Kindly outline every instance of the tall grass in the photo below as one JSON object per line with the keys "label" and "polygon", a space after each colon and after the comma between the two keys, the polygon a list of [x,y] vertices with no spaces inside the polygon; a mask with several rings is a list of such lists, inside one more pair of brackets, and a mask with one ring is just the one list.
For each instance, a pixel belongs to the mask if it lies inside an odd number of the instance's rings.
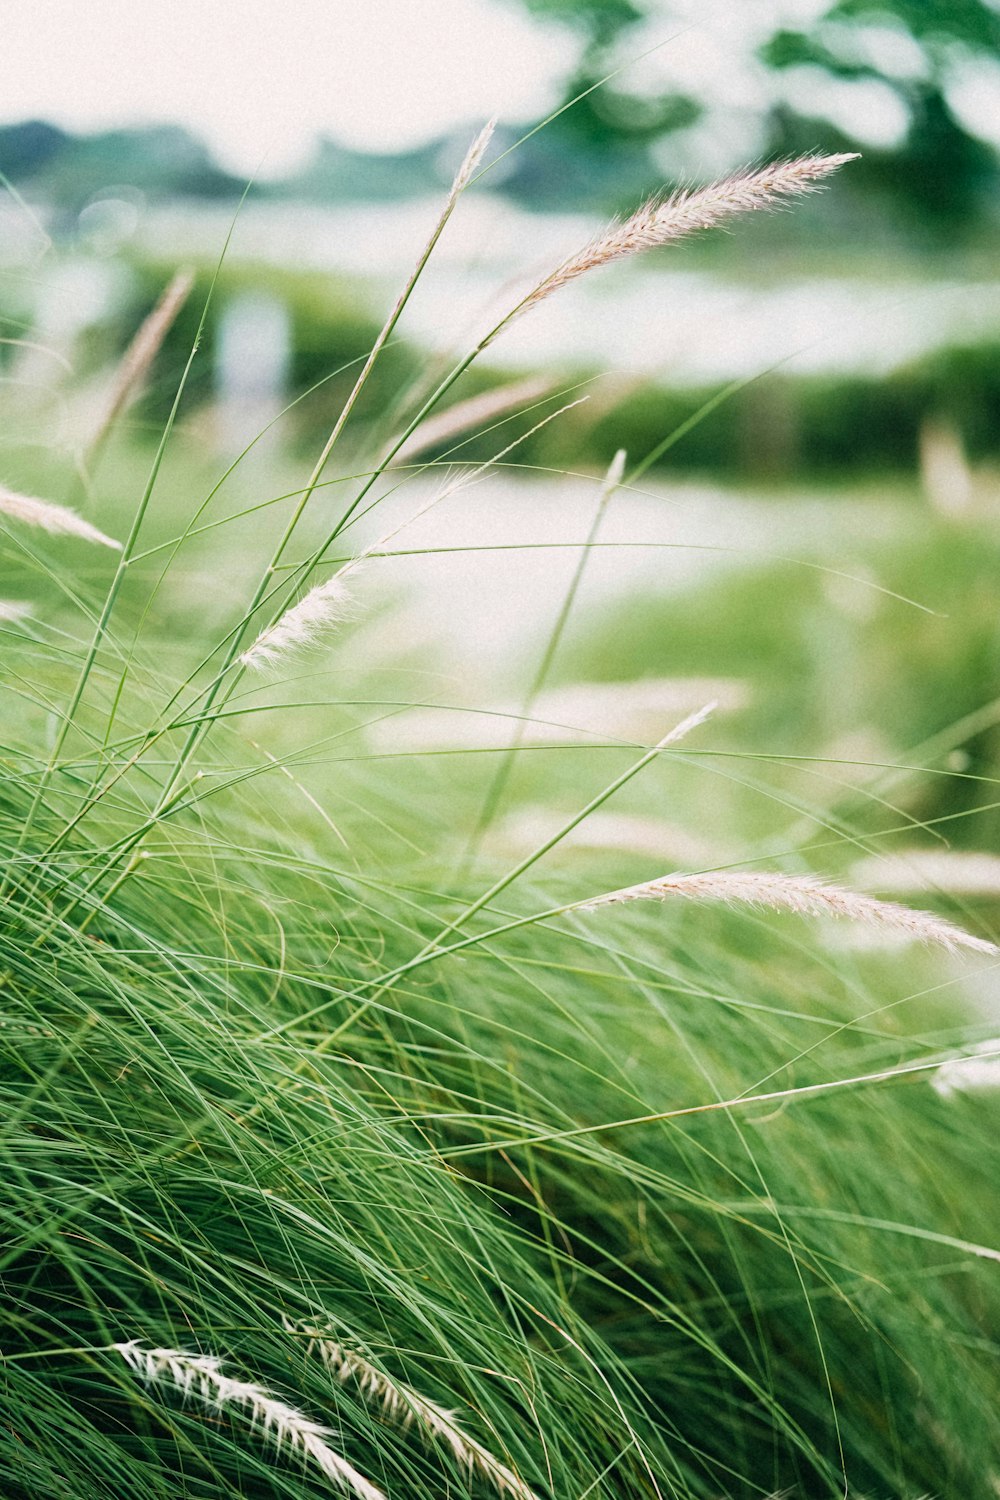
{"label": "tall grass", "polygon": [[[31,530],[27,496],[4,510],[3,569],[18,603],[5,606],[0,834],[5,857],[0,956],[4,1333],[0,1473],[11,1500],[304,1495],[626,1497],[994,1495],[998,1481],[994,1329],[1000,1313],[995,1121],[988,1094],[933,1084],[978,1037],[967,986],[993,967],[974,912],[930,915],[816,881],[827,867],[779,815],[810,813],[728,754],[707,711],[677,715],[646,741],[604,736],[559,750],[550,827],[504,860],[490,831],[532,773],[531,733],[500,734],[495,755],[377,754],[373,727],[409,708],[368,661],[364,619],[387,546],[353,544],[352,523],[423,467],[394,468],[480,351],[563,282],[684,230],[812,184],[832,162],[789,163],[645,208],[542,279],[405,416],[362,473],[334,467],[350,418],[439,236],[478,168],[488,137],[479,138],[317,461],[261,518],[259,496],[226,517],[183,484],[172,417],[123,526],[100,503],[117,440],[101,426],[88,511],[125,538],[116,570],[69,525]],[[625,849],[576,866],[562,853],[591,815],[682,808],[689,789],[710,800],[738,773],[771,799],[777,842],[764,868],[672,876]],[[814,811],[830,855],[878,850],[876,828]],[[981,951],[859,950],[842,941],[858,932],[931,938]],[[577,567],[528,691],[525,726],[581,586]],[[185,580],[193,545],[208,547],[216,598]],[[343,571],[364,556],[366,594],[345,613]],[[695,892],[722,904],[631,900]],[[172,589],[200,611],[180,626]],[[424,509],[469,477],[434,485]]]}

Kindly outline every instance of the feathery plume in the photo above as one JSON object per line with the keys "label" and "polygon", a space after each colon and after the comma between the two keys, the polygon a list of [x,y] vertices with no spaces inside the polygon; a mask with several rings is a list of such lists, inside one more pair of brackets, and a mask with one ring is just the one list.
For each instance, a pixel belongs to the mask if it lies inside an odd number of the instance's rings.
{"label": "feathery plume", "polygon": [[0,513],[28,525],[37,527],[51,534],[74,535],[109,547],[115,550],[121,550],[121,543],[105,535],[70,508],[12,491],[0,483]]}
{"label": "feathery plume", "polygon": [[494,116],[487,123],[473,141],[461,163],[453,181],[448,198],[448,206],[452,206],[460,194],[469,184],[481,162],[495,130],[498,117]]}
{"label": "feathery plume", "polygon": [[541,398],[552,388],[552,380],[536,377],[519,381],[462,401],[424,422],[398,450],[393,460],[394,465],[406,464],[417,456],[453,437],[483,425],[492,419],[521,405],[528,405]]}
{"label": "feathery plume", "polygon": [[602,483],[600,497],[602,504],[606,504],[620,485],[624,476],[627,459],[627,451],[623,448],[619,448],[615,453],[608,467]]}
{"label": "feathery plume", "polygon": [[331,1430],[309,1419],[255,1382],[242,1381],[224,1374],[218,1357],[194,1355],[180,1350],[158,1348],[146,1349],[134,1340],[113,1346],[125,1361],[148,1384],[171,1384],[185,1400],[195,1400],[213,1409],[241,1408],[277,1451],[284,1447],[312,1461],[328,1479],[358,1496],[360,1500],[385,1500],[384,1494],[361,1475],[325,1441]]}
{"label": "feathery plume", "polygon": [[688,734],[708,720],[718,706],[718,700],[713,700],[687,716],[657,742],[657,749],[666,748],[686,738]]}
{"label": "feathery plume", "polygon": [[0,623],[15,623],[26,617],[29,612],[29,608],[25,603],[18,601],[8,601],[0,600]]}
{"label": "feathery plume", "polygon": [[252,645],[238,658],[243,667],[260,670],[270,667],[288,652],[312,645],[326,627],[343,621],[351,615],[353,599],[345,577],[359,565],[356,560],[342,568],[329,579],[313,588],[279,618],[275,624],[264,630]]}
{"label": "feathery plume", "polygon": [[857,152],[826,155],[810,155],[752,170],[748,168],[703,188],[675,192],[667,199],[651,198],[626,220],[613,222],[604,232],[561,263],[532,290],[486,339],[487,344],[510,322],[571,281],[606,264],[717,225],[739,213],[771,207],[782,199],[814,192],[822,180],[845,163],[856,158]]}
{"label": "feathery plume", "polygon": [[138,392],[170,329],[194,286],[194,273],[189,270],[181,270],[173,277],[151,312],[140,326],[122,358],[103,414],[88,445],[91,454],[100,446],[117,419]]}
{"label": "feathery plume", "polygon": [[580,903],[573,909],[588,909],[637,900],[679,898],[790,911],[805,916],[850,918],[914,940],[942,946],[951,951],[963,947],[995,955],[998,946],[934,915],[827,884],[811,876],[792,876],[766,871],[721,871],[696,874],[672,874],[655,880],[611,892]]}
{"label": "feathery plume", "polygon": [[356,1351],[348,1349],[319,1330],[308,1326],[298,1329],[286,1321],[286,1328],[307,1334],[306,1355],[317,1354],[338,1383],[355,1382],[367,1400],[380,1405],[385,1416],[404,1427],[416,1426],[427,1436],[445,1443],[460,1465],[490,1482],[501,1496],[510,1496],[517,1500],[538,1500],[533,1491],[509,1468],[503,1464],[486,1448],[459,1427],[454,1413],[418,1393],[409,1385],[391,1378]]}

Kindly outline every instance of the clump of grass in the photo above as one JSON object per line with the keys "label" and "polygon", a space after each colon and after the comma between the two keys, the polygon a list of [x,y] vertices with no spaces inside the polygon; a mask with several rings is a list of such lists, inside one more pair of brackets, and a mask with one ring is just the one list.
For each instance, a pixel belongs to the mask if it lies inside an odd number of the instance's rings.
{"label": "clump of grass", "polygon": [[[332,515],[326,469],[433,247],[485,157],[489,131],[474,142],[419,259],[305,482],[277,503],[291,508],[267,560],[229,517],[217,566],[252,550],[256,577],[221,638],[202,638],[193,662],[157,619],[158,587],[136,567],[152,498],[177,515],[170,569],[216,492],[195,512],[163,483],[167,424],[111,583],[66,584],[64,611],[7,636],[0,825],[6,872],[0,909],[1,1271],[8,1300],[0,1468],[11,1500],[329,1494],[332,1485],[370,1500],[453,1495],[671,1497],[992,1494],[998,1473],[992,1434],[999,1385],[981,1336],[1000,1316],[995,1211],[980,1191],[984,1162],[997,1167],[995,1131],[973,1090],[941,1086],[970,1051],[959,1024],[933,1011],[934,992],[961,1000],[953,956],[929,951],[879,965],[755,920],[755,906],[850,917],[950,947],[993,948],[947,920],[797,876],[726,871],[646,880],[589,897],[551,865],[577,829],[631,793],[644,804],[614,837],[664,826],[684,780],[713,767],[708,707],[639,745],[608,738],[562,760],[564,806],[527,855],[458,880],[452,857],[503,805],[507,786],[433,754],[399,763],[370,749],[366,719],[408,708],[363,674],[364,631],[342,628],[345,581],[363,560],[375,587],[385,542],[353,546],[350,526],[384,497],[373,490],[498,329],[463,357],[384,448]],[[537,285],[518,313],[592,268],[820,182],[842,158],[804,158],[648,207]],[[678,895],[722,906],[696,930],[648,914],[646,897]],[[292,646],[323,643],[338,671],[301,690]],[[626,940],[587,908],[621,901],[634,907]],[[482,464],[435,485],[424,509],[484,475]],[[630,480],[616,464],[598,494],[598,521],[612,491]]]}

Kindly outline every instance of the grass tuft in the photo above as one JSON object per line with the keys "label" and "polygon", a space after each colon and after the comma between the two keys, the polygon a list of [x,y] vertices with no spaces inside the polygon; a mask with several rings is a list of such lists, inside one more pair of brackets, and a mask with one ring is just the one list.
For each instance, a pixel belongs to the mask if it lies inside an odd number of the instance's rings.
{"label": "grass tuft", "polygon": [[[221,510],[218,481],[176,436],[195,348],[154,451],[116,424],[103,435],[108,511],[128,538],[112,580],[65,559],[47,532],[116,545],[70,511],[4,489],[4,625],[0,936],[0,1265],[5,1295],[0,1473],[9,1500],[228,1500],[352,1493],[364,1500],[598,1497],[675,1500],[996,1495],[1000,1222],[984,1183],[999,1171],[987,969],[973,974],[946,949],[988,951],[989,909],[955,909],[954,896],[993,893],[993,866],[964,866],[935,892],[957,919],[893,904],[824,880],[905,842],[908,857],[970,808],[922,814],[920,798],[954,775],[992,798],[991,772],[954,772],[946,757],[996,724],[995,705],[972,705],[898,759],[778,754],[793,717],[761,723],[783,672],[799,682],[800,634],[779,654],[798,600],[818,641],[823,598],[765,578],[745,621],[726,613],[740,591],[714,583],[648,646],[676,656],[731,622],[728,654],[645,670],[637,658],[603,694],[559,680],[564,645],[599,656],[619,642],[586,597],[594,559],[644,545],[613,540],[607,512],[636,498],[622,459],[593,481],[597,510],[565,543],[573,569],[523,689],[512,664],[490,658],[479,682],[440,684],[441,658],[391,630],[391,568],[448,563],[450,549],[387,548],[403,527],[496,473],[518,436],[490,461],[444,476],[418,455],[503,406],[454,407],[451,428],[431,425],[490,335],[377,433],[376,454],[342,460],[363,391],[370,433],[383,352],[489,141],[480,134],[307,476]],[[781,164],[649,207],[538,285],[535,300],[595,266],[819,182],[840,158]],[[391,741],[394,723],[426,711],[455,724],[492,716],[507,693],[521,708],[513,740]],[[841,925],[775,923],[763,906],[928,940],[888,953],[845,943]],[[362,561],[378,607],[344,617],[345,576]],[[732,868],[664,877],[672,842]],[[854,586],[837,557],[797,569],[810,588]],[[766,636],[771,683],[748,695],[741,658]],[[815,655],[807,677],[825,691],[837,685],[840,656]],[[872,609],[909,609],[898,590],[872,583]],[[598,921],[589,907],[621,901],[629,917]],[[374,545],[351,529],[377,509]],[[504,394],[530,411],[541,385]],[[689,711],[719,686],[723,706]],[[928,606],[920,630],[944,628]]]}

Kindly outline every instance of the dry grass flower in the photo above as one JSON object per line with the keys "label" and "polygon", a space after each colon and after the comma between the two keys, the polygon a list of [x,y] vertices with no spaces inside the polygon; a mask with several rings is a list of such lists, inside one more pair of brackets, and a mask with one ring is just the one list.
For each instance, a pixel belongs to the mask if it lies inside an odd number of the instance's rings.
{"label": "dry grass flower", "polygon": [[137,395],[168,333],[194,285],[194,274],[189,270],[182,270],[174,276],[160,297],[155,307],[140,326],[121,360],[104,410],[89,444],[91,453],[100,446],[122,412]]}
{"label": "dry grass flower", "polygon": [[224,1375],[219,1358],[163,1348],[144,1348],[135,1340],[113,1346],[128,1365],[149,1384],[168,1384],[178,1391],[184,1400],[194,1400],[211,1409],[241,1408],[251,1422],[279,1452],[283,1447],[311,1461],[330,1480],[365,1500],[385,1500],[385,1496],[326,1442],[330,1430],[309,1419],[258,1384]]}
{"label": "dry grass flower", "polygon": [[447,201],[449,208],[469,184],[482,161],[496,127],[497,117],[493,116],[487,123],[472,142],[454,178]]}
{"label": "dry grass flower", "polygon": [[740,213],[773,207],[785,198],[799,196],[815,191],[824,178],[857,156],[857,152],[826,155],[809,155],[755,169],[746,169],[700,189],[677,191],[665,199],[653,196],[625,221],[617,221],[554,269],[517,306],[486,339],[487,344],[513,320],[573,280],[607,264],[718,225]]}
{"label": "dry grass flower", "polygon": [[[412,1387],[389,1376],[356,1351],[349,1349],[316,1328],[305,1327],[297,1330],[310,1336],[305,1353],[318,1355],[336,1380],[343,1384],[355,1382],[368,1401],[379,1404],[386,1417],[404,1427],[415,1426],[426,1436],[446,1444],[459,1464],[470,1474],[475,1474],[489,1482],[500,1495],[520,1500],[538,1500],[533,1491],[509,1468],[500,1462],[490,1451],[460,1428],[455,1414],[415,1391]],[[294,1325],[285,1324],[293,1332]]]}
{"label": "dry grass flower", "polygon": [[243,666],[256,670],[268,669],[290,652],[313,644],[326,628],[350,617],[353,601],[345,576],[357,563],[347,565],[329,579],[311,589],[299,602],[287,610],[272,626],[265,630],[238,659]]}
{"label": "dry grass flower", "polygon": [[121,550],[121,543],[105,535],[70,508],[15,492],[0,483],[0,514],[55,535],[71,535],[109,547],[115,550]]}
{"label": "dry grass flower", "polygon": [[577,904],[577,910],[642,900],[678,898],[789,911],[803,916],[847,918],[893,934],[954,950],[962,947],[993,955],[1000,951],[994,943],[972,935],[941,917],[824,883],[812,876],[793,876],[767,871],[724,871],[693,874],[673,874],[644,883],[614,891]]}

